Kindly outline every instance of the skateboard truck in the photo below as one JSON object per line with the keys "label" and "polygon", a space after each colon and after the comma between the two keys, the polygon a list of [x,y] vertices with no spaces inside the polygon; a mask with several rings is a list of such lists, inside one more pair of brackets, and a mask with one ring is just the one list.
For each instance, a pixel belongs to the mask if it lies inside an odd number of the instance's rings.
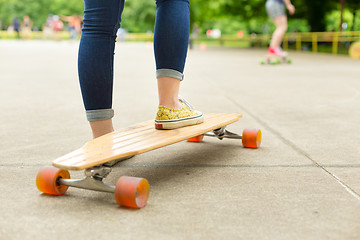
{"label": "skateboard truck", "polygon": [[69,186],[84,189],[106,192],[113,193],[118,204],[122,206],[134,208],[141,208],[145,206],[149,195],[149,184],[147,180],[142,178],[123,176],[118,179],[115,186],[106,184],[102,180],[111,172],[111,168],[103,165],[100,165],[85,169],[85,178],[81,179],[70,179],[69,171],[50,166],[41,168],[38,173],[36,180],[37,187],[42,192],[53,195],[64,195]]}
{"label": "skateboard truck", "polygon": [[221,140],[225,138],[240,139],[242,139],[242,136],[238,134],[233,133],[225,129],[227,127],[221,127],[223,128],[219,128],[205,134],[204,134],[205,136],[216,137]]}
{"label": "skateboard truck", "polygon": [[85,170],[85,178],[81,179],[69,179],[61,178],[58,180],[60,185],[62,185],[74,187],[84,189],[114,193],[115,191],[115,186],[106,184],[102,182],[103,178],[104,178],[111,172],[111,168],[103,166],[95,166],[97,167],[90,168]]}
{"label": "skateboard truck", "polygon": [[206,136],[215,137],[221,140],[225,138],[237,139],[241,139],[242,141],[242,145],[246,148],[257,148],[260,146],[261,140],[261,131],[258,129],[244,129],[242,133],[242,135],[231,132],[225,129],[226,127],[225,125],[224,127],[218,128],[210,132],[205,133],[205,134],[193,137],[187,140],[190,142],[201,142],[203,141],[203,137]]}
{"label": "skateboard truck", "polygon": [[60,178],[58,183],[61,185],[69,186],[84,189],[98,191],[114,193],[115,191],[115,186],[106,184],[101,181],[109,175],[112,169],[111,167],[115,166],[122,161],[134,157],[132,156],[111,161],[102,165],[97,166],[90,168],[84,170],[85,178],[79,179],[70,179]]}

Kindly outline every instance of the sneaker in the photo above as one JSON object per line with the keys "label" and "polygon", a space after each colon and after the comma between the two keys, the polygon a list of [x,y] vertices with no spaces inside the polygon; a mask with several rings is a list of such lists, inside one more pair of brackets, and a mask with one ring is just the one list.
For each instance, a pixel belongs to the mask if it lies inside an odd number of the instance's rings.
{"label": "sneaker", "polygon": [[273,55],[280,56],[284,57],[288,55],[287,52],[281,51],[283,50],[279,47],[275,48],[271,47],[269,47],[268,52],[268,54]]}
{"label": "sneaker", "polygon": [[183,98],[178,98],[182,105],[182,108],[178,110],[173,109],[162,106],[159,106],[155,121],[155,129],[174,129],[187,126],[198,124],[204,121],[202,113],[196,110]]}

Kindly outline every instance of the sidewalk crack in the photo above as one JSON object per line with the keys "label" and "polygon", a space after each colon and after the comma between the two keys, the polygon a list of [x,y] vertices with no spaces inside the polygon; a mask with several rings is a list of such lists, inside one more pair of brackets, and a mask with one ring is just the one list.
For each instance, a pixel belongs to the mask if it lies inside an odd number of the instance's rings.
{"label": "sidewalk crack", "polygon": [[268,124],[256,116],[246,108],[230,97],[228,96],[224,96],[235,105],[240,108],[259,123],[264,126],[264,128],[278,137],[283,142],[297,152],[308,159],[315,165],[320,168],[328,174],[338,182],[341,186],[345,188],[345,190],[358,200],[360,200],[360,194],[358,193],[345,183],[338,177],[316,161],[305,151],[299,147],[294,143],[288,139],[284,137],[281,133],[276,130],[268,125]]}

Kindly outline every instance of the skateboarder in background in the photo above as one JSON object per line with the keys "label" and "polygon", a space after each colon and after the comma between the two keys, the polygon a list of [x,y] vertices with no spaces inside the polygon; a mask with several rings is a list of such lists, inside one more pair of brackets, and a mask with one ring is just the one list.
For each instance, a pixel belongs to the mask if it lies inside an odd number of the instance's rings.
{"label": "skateboarder in background", "polygon": [[[78,71],[83,100],[86,111],[87,118],[90,124],[94,138],[114,131],[112,121],[114,114],[112,107],[113,75],[113,62],[116,34],[121,22],[121,16],[124,6],[124,0],[109,0],[105,1],[89,0],[84,0],[85,6],[82,34],[79,48],[78,61]],[[190,23],[189,6],[189,0],[156,0],[157,9],[154,34],[154,50],[156,65],[156,74],[158,86],[159,106],[155,121],[157,129],[171,129],[201,123],[203,119],[203,114],[195,110],[184,100],[178,100],[180,83],[183,79],[183,73],[188,47]]]}
{"label": "skateboarder in background", "polygon": [[287,52],[282,51],[281,47],[280,46],[284,35],[287,30],[287,18],[285,10],[285,5],[291,15],[295,14],[295,7],[291,4],[290,0],[267,0],[266,5],[266,10],[270,18],[272,18],[276,26],[276,30],[274,32],[272,36],[272,39],[268,50],[268,54],[272,55],[281,56],[286,56]]}
{"label": "skateboarder in background", "polygon": [[16,16],[13,20],[13,28],[17,35],[17,38],[20,39],[20,22],[18,18]]}

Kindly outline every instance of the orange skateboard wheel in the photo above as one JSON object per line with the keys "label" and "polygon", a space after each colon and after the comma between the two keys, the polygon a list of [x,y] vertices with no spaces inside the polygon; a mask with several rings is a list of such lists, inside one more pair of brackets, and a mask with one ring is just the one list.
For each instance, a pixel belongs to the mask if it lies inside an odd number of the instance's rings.
{"label": "orange skateboard wheel", "polygon": [[202,142],[204,137],[204,135],[201,135],[187,139],[188,142]]}
{"label": "orange skateboard wheel", "polygon": [[140,178],[123,176],[118,179],[115,188],[115,199],[118,204],[122,206],[134,208],[141,208],[145,207],[148,199],[149,193],[149,184],[147,180],[143,178]]}
{"label": "orange skateboard wheel", "polygon": [[39,191],[47,194],[56,195],[64,195],[68,188],[69,187],[64,185],[60,185],[58,181],[60,178],[69,179],[70,177],[69,171],[61,169],[56,168],[51,166],[47,166],[40,169],[37,175],[36,180],[36,184]]}
{"label": "orange skateboard wheel", "polygon": [[243,130],[242,139],[242,143],[244,147],[249,148],[256,148],[260,147],[261,141],[261,131],[258,129],[245,129]]}

